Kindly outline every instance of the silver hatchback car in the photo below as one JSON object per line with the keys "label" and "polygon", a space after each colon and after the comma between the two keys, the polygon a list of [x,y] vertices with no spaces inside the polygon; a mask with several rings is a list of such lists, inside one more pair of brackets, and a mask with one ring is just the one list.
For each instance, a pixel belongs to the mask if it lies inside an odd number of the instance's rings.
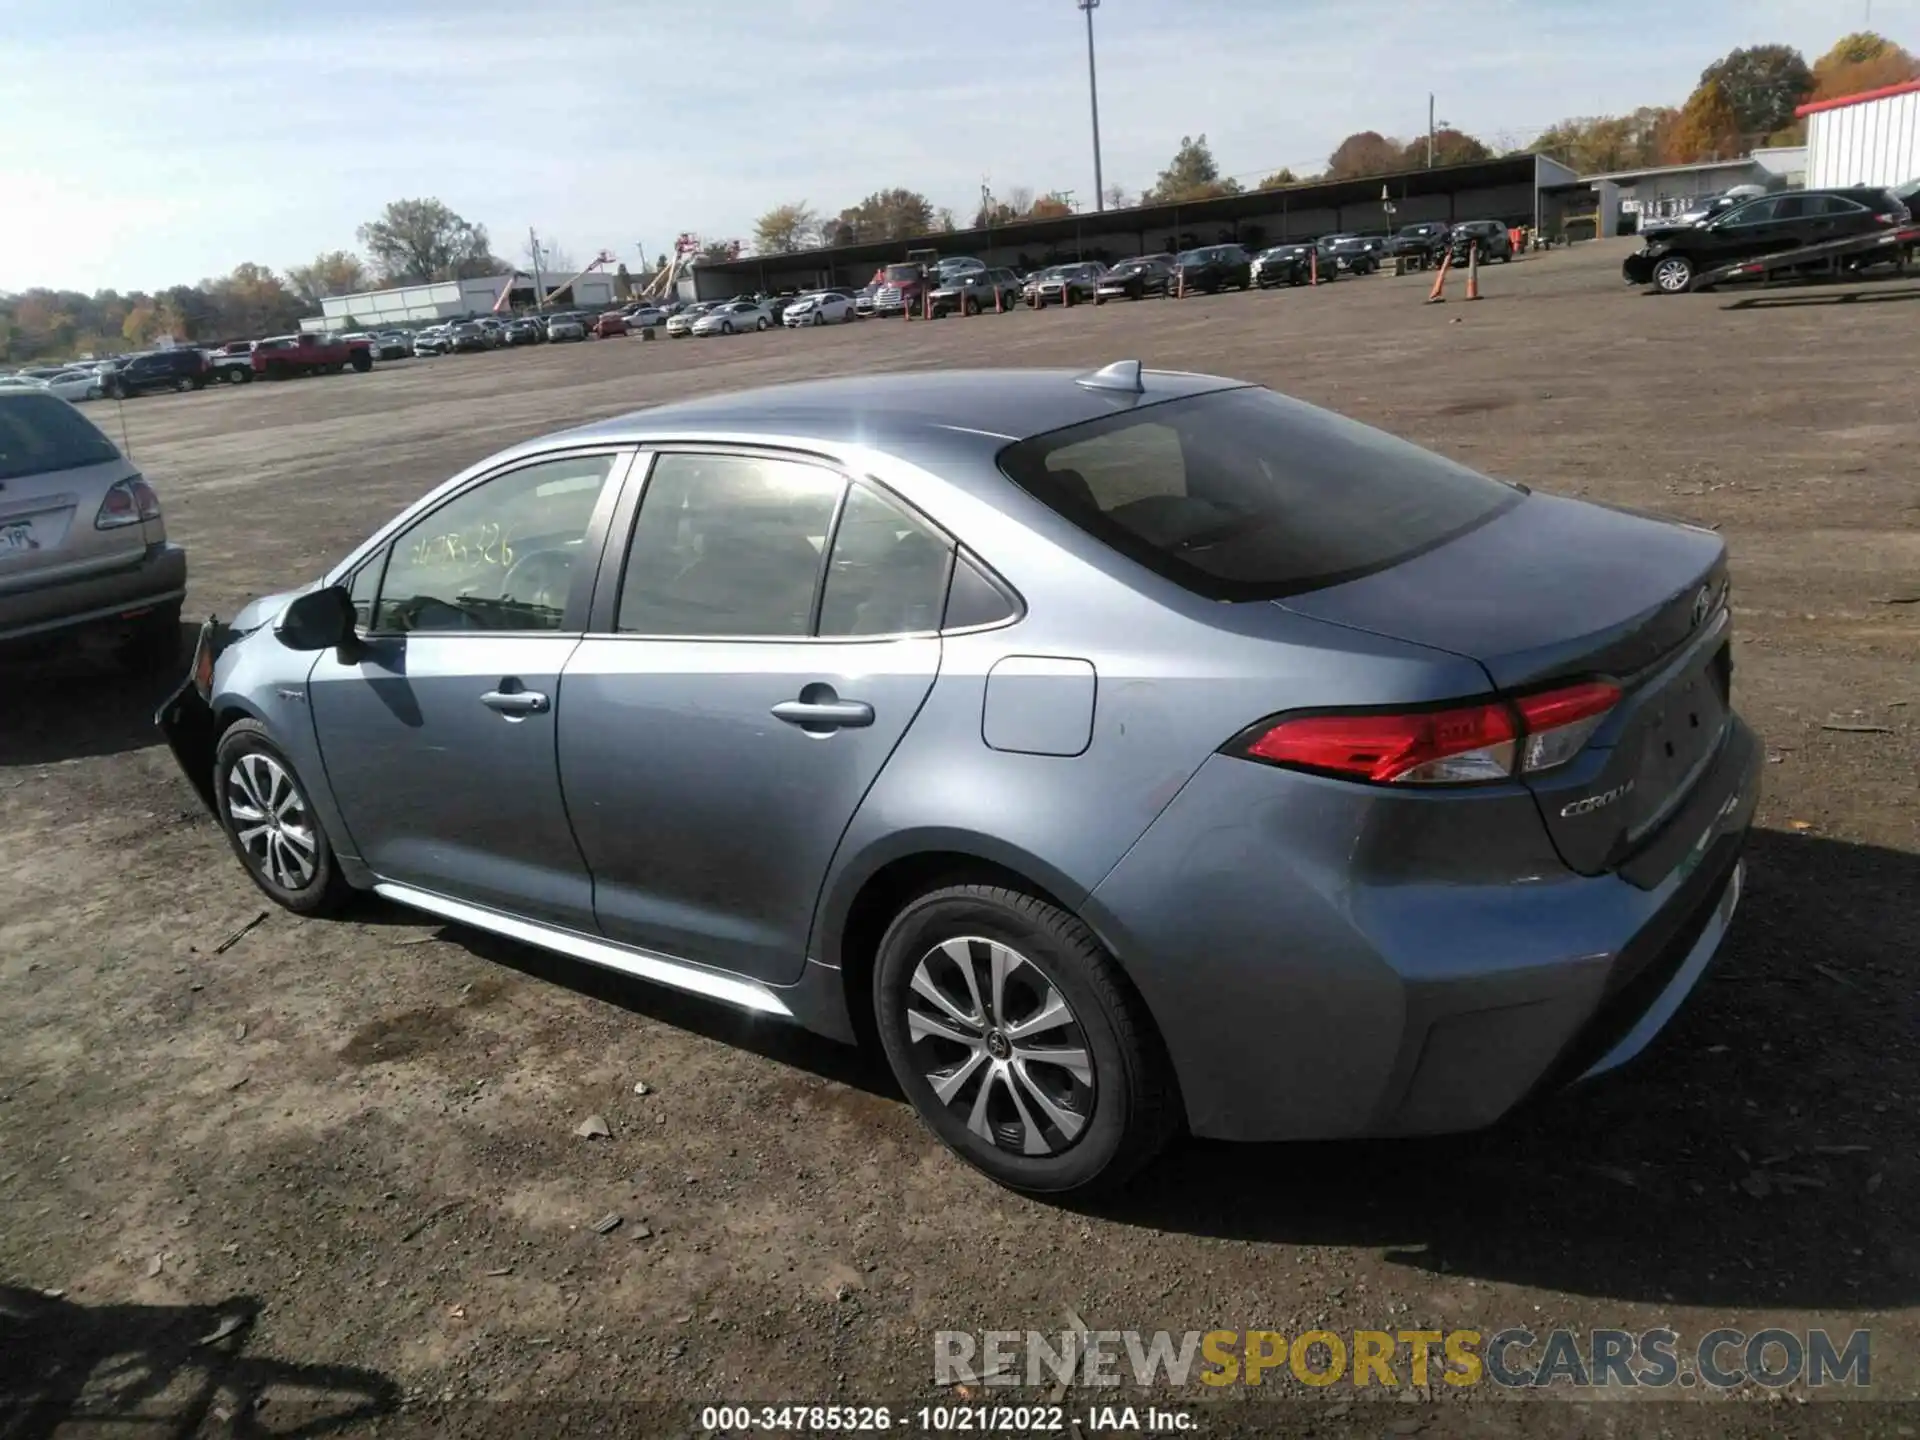
{"label": "silver hatchback car", "polygon": [[1497,482],[1363,426],[1258,388],[1123,362],[1096,372],[933,373],[834,380],[674,404],[520,445],[449,481],[382,528],[317,582],[204,628],[191,676],[160,713],[170,743],[256,884],[289,909],[317,914],[366,889],[416,909],[847,1040],[876,1037],[910,1100],[942,1141],[1003,1184],[1054,1193],[1117,1182],[1179,1130],[1243,1140],[1432,1133],[1490,1124],[1536,1089],[1604,1071],[1635,1055],[1677,1010],[1718,948],[1740,891],[1739,853],[1757,796],[1757,742],[1731,709],[1726,554],[1718,535]]}
{"label": "silver hatchback car", "polygon": [[0,390],[0,655],[65,646],[78,637],[108,640],[126,662],[139,666],[177,663],[180,615],[186,580],[186,553],[167,538],[160,500],[154,489],[103,432],[69,403],[45,392]]}

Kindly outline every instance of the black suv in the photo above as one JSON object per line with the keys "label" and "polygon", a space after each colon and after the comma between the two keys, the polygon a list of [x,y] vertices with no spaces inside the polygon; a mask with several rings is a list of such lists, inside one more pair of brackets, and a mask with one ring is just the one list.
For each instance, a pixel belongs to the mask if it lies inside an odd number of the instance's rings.
{"label": "black suv", "polygon": [[1476,245],[1482,262],[1511,262],[1513,251],[1510,229],[1502,222],[1493,220],[1466,221],[1453,227],[1449,240],[1453,263],[1458,266],[1467,264]]}
{"label": "black suv", "polygon": [[1173,278],[1175,294],[1202,291],[1211,294],[1227,288],[1249,289],[1252,283],[1250,255],[1237,243],[1190,250],[1179,255],[1174,263]]}
{"label": "black suv", "polygon": [[1441,222],[1417,222],[1403,227],[1387,241],[1387,253],[1394,257],[1401,257],[1423,264],[1438,264],[1447,250],[1451,226]]}
{"label": "black suv", "polygon": [[[1888,190],[1874,186],[1784,192],[1749,200],[1695,223],[1653,227],[1643,233],[1646,245],[1623,262],[1623,278],[1632,285],[1652,285],[1663,294],[1686,293],[1700,272],[1806,246],[1868,235],[1910,223],[1910,211]],[[1833,262],[1820,259],[1812,268],[1824,269]]]}
{"label": "black suv", "polygon": [[127,398],[160,390],[201,390],[210,379],[210,366],[206,354],[197,348],[177,347],[134,356],[104,378],[102,390],[108,397]]}

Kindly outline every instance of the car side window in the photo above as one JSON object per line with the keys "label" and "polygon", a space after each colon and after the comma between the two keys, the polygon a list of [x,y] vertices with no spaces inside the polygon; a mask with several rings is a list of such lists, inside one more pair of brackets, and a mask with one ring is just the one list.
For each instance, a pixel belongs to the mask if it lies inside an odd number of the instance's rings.
{"label": "car side window", "polygon": [[1822,213],[1817,196],[1812,200],[1803,195],[1789,195],[1776,198],[1772,219],[1778,221],[1795,220]]}
{"label": "car side window", "polygon": [[870,487],[856,483],[850,490],[834,537],[817,632],[821,637],[859,637],[934,631],[940,624],[954,546]]}
{"label": "car side window", "polygon": [[827,544],[847,481],[836,472],[810,463],[742,455],[663,453],[654,462],[628,548],[615,622],[618,632],[658,636],[793,638],[809,635]]}
{"label": "car side window", "polygon": [[1865,213],[1865,207],[1841,196],[1828,195],[1817,197],[1807,197],[1810,206],[1814,207],[1813,213],[1831,216],[1841,216],[1861,213]]}
{"label": "car side window", "polygon": [[379,588],[375,629],[382,632],[500,632],[558,630],[563,622],[572,582],[596,504],[616,458],[610,454],[561,457],[511,470],[471,487],[428,514],[390,542],[385,576]]}
{"label": "car side window", "polygon": [[1772,198],[1750,202],[1727,212],[1722,221],[1723,227],[1732,228],[1769,223],[1775,218],[1778,201]]}

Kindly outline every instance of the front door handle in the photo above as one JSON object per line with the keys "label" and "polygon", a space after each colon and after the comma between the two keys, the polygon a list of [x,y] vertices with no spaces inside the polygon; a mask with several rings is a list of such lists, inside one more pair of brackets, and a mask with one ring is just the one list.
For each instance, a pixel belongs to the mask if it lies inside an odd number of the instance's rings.
{"label": "front door handle", "polygon": [[873,707],[865,702],[838,700],[803,700],[796,699],[778,703],[772,707],[771,714],[778,719],[811,731],[823,731],[844,728],[860,728],[872,725],[874,718]]}
{"label": "front door handle", "polygon": [[522,689],[503,689],[486,692],[480,698],[482,704],[503,715],[515,718],[544,713],[550,708],[550,700],[546,694]]}

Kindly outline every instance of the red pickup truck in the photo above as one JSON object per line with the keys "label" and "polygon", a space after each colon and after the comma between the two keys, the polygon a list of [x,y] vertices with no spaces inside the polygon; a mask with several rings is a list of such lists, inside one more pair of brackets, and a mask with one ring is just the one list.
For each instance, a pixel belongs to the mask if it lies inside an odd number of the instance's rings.
{"label": "red pickup truck", "polygon": [[321,335],[304,333],[263,339],[255,344],[251,356],[251,366],[255,377],[276,380],[302,375],[337,374],[350,367],[357,372],[367,372],[372,366],[371,344],[367,341],[349,341]]}

